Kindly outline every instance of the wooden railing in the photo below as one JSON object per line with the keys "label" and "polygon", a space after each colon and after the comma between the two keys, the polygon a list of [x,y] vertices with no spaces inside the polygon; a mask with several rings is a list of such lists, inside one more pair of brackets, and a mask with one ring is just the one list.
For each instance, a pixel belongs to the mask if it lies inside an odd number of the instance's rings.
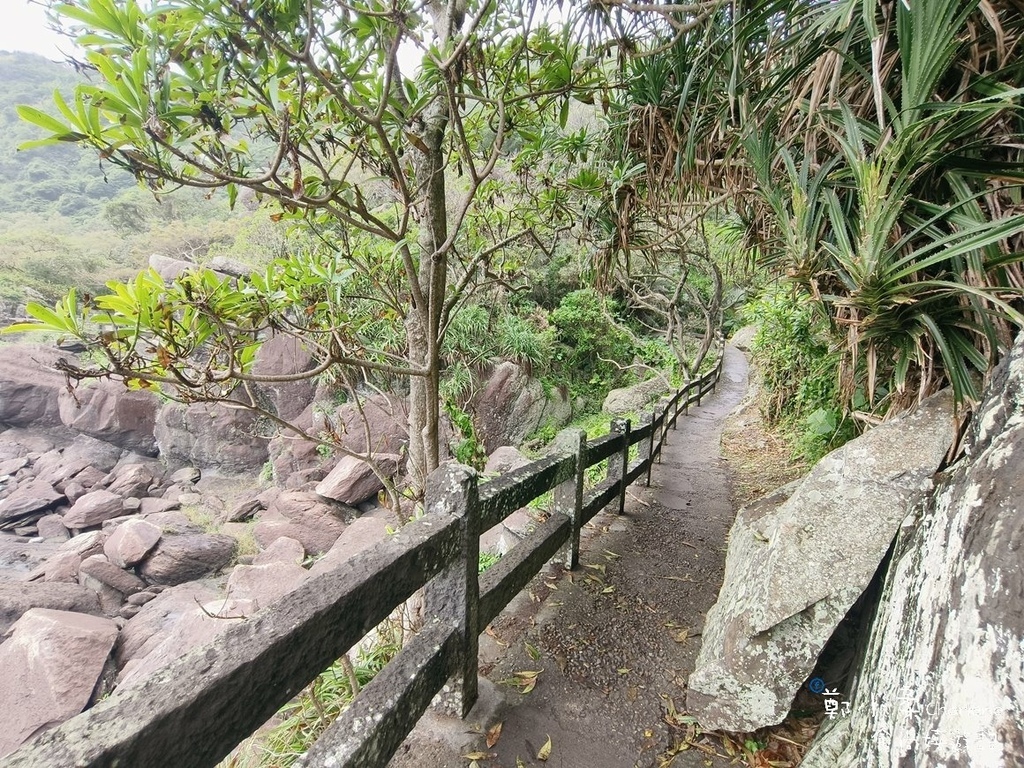
{"label": "wooden railing", "polygon": [[[3,764],[9,768],[55,768],[115,766],[126,768],[213,766],[418,590],[424,589],[424,626],[312,746],[300,765],[362,768],[384,766],[433,700],[465,716],[477,696],[478,635],[545,565],[561,551],[570,569],[578,565],[581,527],[612,502],[623,512],[626,486],[650,471],[679,415],[713,390],[720,376],[723,353],[713,370],[664,399],[635,427],[627,420],[612,421],[612,433],[588,443],[582,430],[563,430],[550,456],[481,484],[472,469],[454,464],[439,469],[428,481],[424,516],[330,572],[312,578],[273,605],[232,626],[207,645],[186,654],[135,688],[118,692],[12,754]],[[547,491],[554,491],[550,517],[479,577],[479,535]],[[593,488],[585,488],[585,471],[607,459],[607,476]]]}

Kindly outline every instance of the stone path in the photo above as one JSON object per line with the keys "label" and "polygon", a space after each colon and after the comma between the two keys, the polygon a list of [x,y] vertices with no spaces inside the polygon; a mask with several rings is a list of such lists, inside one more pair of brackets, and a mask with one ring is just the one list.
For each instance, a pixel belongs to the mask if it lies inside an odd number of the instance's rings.
{"label": "stone path", "polygon": [[[481,701],[464,722],[429,713],[392,760],[392,768],[467,768],[476,752],[479,768],[549,767],[554,768],[625,768],[670,765],[675,768],[727,764],[695,749],[678,753],[671,762],[666,755],[680,739],[665,717],[683,710],[686,679],[693,668],[706,612],[714,602],[722,582],[726,540],[735,512],[729,501],[730,470],[720,456],[719,441],[725,418],[740,402],[746,389],[747,368],[743,354],[729,346],[718,390],[678,423],[664,450],[661,464],[655,467],[650,489],[638,484],[629,489],[625,516],[602,512],[585,531],[580,570],[571,573],[550,565],[481,637]],[[501,722],[501,733],[492,747],[486,747],[484,733]],[[547,761],[538,757],[551,739]]]}

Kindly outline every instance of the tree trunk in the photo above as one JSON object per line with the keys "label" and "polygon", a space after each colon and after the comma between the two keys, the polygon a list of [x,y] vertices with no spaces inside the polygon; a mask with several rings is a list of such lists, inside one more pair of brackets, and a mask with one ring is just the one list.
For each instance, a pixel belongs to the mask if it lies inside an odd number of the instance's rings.
{"label": "tree trunk", "polygon": [[[427,476],[439,466],[440,371],[441,321],[447,287],[448,225],[447,193],[445,179],[445,137],[450,119],[447,95],[443,85],[439,85],[432,102],[425,111],[420,136],[423,145],[416,150],[413,162],[416,180],[417,202],[416,206],[420,225],[418,280],[424,306],[414,306],[406,320],[409,359],[426,372],[423,376],[413,377],[410,383],[409,419],[409,472],[417,492],[423,492]],[[455,2],[432,2],[431,7],[434,18],[435,33],[442,46],[462,24],[462,13]]]}

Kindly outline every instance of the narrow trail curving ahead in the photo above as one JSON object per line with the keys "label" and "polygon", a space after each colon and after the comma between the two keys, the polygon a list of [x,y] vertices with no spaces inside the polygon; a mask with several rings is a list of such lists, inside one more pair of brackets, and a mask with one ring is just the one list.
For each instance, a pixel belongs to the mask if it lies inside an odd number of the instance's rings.
{"label": "narrow trail curving ahead", "polygon": [[[626,515],[602,512],[585,528],[580,569],[569,574],[559,565],[548,566],[481,637],[481,671],[492,683],[481,682],[481,702],[464,722],[428,713],[392,762],[392,768],[467,768],[475,757],[481,768],[549,767],[554,768],[641,768],[663,764],[678,735],[666,722],[666,713],[683,711],[686,678],[693,669],[706,613],[716,599],[723,579],[726,536],[736,513],[730,502],[730,470],[720,454],[720,439],[725,419],[743,399],[747,383],[747,363],[741,352],[729,346],[717,391],[679,420],[652,475],[651,487],[636,484],[627,491]],[[675,755],[672,767],[707,766],[710,755],[692,749]],[[502,729],[491,747],[486,746],[485,732],[500,721]]]}

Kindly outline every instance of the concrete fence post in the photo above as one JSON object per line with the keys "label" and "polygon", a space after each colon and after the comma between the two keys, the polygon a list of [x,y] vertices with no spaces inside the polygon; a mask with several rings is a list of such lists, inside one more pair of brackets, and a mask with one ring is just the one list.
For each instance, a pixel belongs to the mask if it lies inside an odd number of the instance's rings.
{"label": "concrete fence post", "polygon": [[582,524],[582,509],[586,463],[587,437],[584,430],[576,428],[567,428],[558,434],[554,442],[554,450],[574,455],[575,459],[575,471],[573,476],[559,485],[554,489],[554,511],[566,515],[571,521],[571,530],[565,553],[565,567],[571,570],[577,569],[579,561],[580,539]]}
{"label": "concrete fence post", "polygon": [[455,517],[461,520],[460,554],[453,562],[425,586],[424,593],[424,615],[427,620],[436,620],[454,625],[460,637],[460,652],[457,667],[458,671],[440,693],[438,704],[441,709],[464,718],[475,703],[478,695],[478,652],[479,620],[479,512],[477,474],[472,468],[456,463],[437,468],[427,479],[425,508],[427,513]]}
{"label": "concrete fence post", "polygon": [[619,497],[619,507],[618,514],[624,514],[624,508],[626,489],[625,479],[628,473],[629,461],[629,439],[631,432],[631,422],[627,419],[613,419],[610,424],[611,432],[623,435],[625,439],[624,446],[620,454],[608,457],[608,478],[620,480]]}
{"label": "concrete fence post", "polygon": [[649,487],[651,467],[656,436],[656,411],[651,411],[641,417],[641,426],[650,426],[650,431],[647,437],[641,440],[638,445],[638,457],[646,468],[646,483]]}

